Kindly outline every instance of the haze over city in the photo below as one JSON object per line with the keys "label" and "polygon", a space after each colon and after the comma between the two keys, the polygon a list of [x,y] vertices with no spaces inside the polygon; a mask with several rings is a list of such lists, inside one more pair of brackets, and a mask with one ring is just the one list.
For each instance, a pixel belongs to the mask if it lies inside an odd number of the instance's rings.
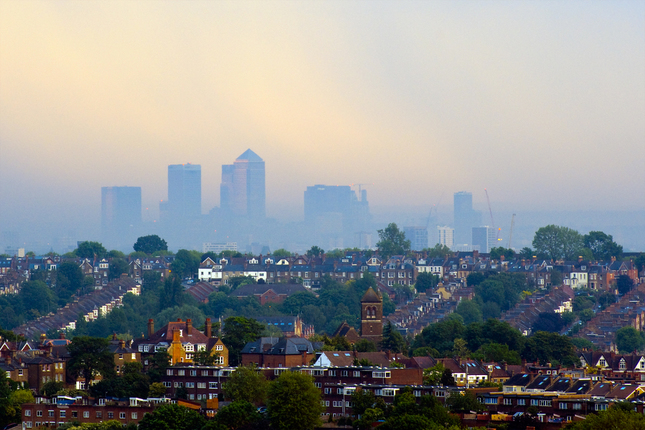
{"label": "haze over city", "polygon": [[605,230],[628,250],[645,250],[645,3],[641,2],[202,2],[2,2],[0,11],[0,232],[15,232],[23,244],[42,252],[53,248],[56,236],[88,241],[100,238],[101,186],[141,186],[144,224],[159,220],[159,202],[168,198],[167,165],[189,163],[201,165],[202,214],[220,205],[221,165],[230,164],[250,147],[266,164],[266,215],[283,223],[304,221],[303,194],[307,186],[366,184],[374,229],[393,221],[409,225],[423,225],[432,206],[437,206],[438,223],[451,224],[453,192],[472,191],[474,205],[488,225],[487,188],[496,222],[506,242],[512,212],[517,214],[518,246],[530,245],[533,231],[544,224],[560,224],[586,231]]}

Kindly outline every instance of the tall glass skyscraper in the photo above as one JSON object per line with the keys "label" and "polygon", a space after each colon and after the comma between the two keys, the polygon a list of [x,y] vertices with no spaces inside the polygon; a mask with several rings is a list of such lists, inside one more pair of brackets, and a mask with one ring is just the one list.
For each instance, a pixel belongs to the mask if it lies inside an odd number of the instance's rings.
{"label": "tall glass skyscraper", "polygon": [[138,232],[142,221],[141,187],[118,186],[120,187],[101,187],[101,226],[102,240],[107,246],[118,247],[125,243],[129,243]]}
{"label": "tall glass skyscraper", "polygon": [[472,244],[472,228],[480,224],[480,213],[473,210],[472,193],[463,191],[454,194],[454,241],[455,245]]}
{"label": "tall glass skyscraper", "polygon": [[263,220],[266,214],[265,163],[256,153],[249,149],[234,161],[234,165],[222,165],[222,180],[220,188],[220,207],[225,215],[243,217],[256,221]]}
{"label": "tall glass skyscraper", "polygon": [[165,211],[170,219],[177,220],[199,217],[201,214],[201,165],[188,164],[168,165],[168,200],[165,207]]}

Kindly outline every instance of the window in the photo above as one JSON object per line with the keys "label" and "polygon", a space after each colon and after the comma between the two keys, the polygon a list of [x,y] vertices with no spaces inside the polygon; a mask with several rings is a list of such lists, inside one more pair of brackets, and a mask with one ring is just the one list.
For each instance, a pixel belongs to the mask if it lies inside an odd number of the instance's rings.
{"label": "window", "polygon": [[498,404],[498,399],[495,397],[488,397],[484,399],[484,403],[486,404],[490,404],[494,405]]}
{"label": "window", "polygon": [[65,418],[66,416],[66,410],[60,410],[59,413],[60,418]]}
{"label": "window", "polygon": [[110,411],[107,414],[108,419],[113,419],[114,417],[114,412]]}
{"label": "window", "polygon": [[325,388],[324,391],[325,394],[330,394],[332,390],[331,388]]}
{"label": "window", "polygon": [[512,405],[512,399],[510,398],[504,398],[503,400],[503,404],[506,405]]}
{"label": "window", "polygon": [[201,375],[204,376],[209,376],[209,371],[207,370],[202,370]]}
{"label": "window", "polygon": [[185,370],[181,369],[183,370],[178,370],[178,375],[181,376],[185,376]]}
{"label": "window", "polygon": [[138,416],[137,412],[132,412],[131,415],[131,419],[136,420]]}
{"label": "window", "polygon": [[124,412],[120,412],[119,415],[119,419],[123,419],[122,420],[126,419],[126,413]]}
{"label": "window", "polygon": [[32,423],[33,422],[30,421],[26,422],[26,428],[32,428]]}
{"label": "window", "polygon": [[54,412],[53,410],[49,410],[48,412],[48,416],[50,417],[54,417]]}
{"label": "window", "polygon": [[41,410],[37,410],[36,412],[36,416],[38,417],[42,417],[43,415],[43,411]]}
{"label": "window", "polygon": [[564,410],[566,410],[568,408],[568,404],[564,402],[560,402],[559,405],[559,409]]}
{"label": "window", "polygon": [[222,351],[223,349],[223,345],[216,345],[216,351]]}
{"label": "window", "polygon": [[391,372],[389,371],[373,371],[372,373],[372,377],[375,378],[391,378]]}
{"label": "window", "polygon": [[346,370],[342,371],[341,376],[348,376],[348,372],[349,371]]}
{"label": "window", "polygon": [[32,413],[32,411],[28,409],[26,410],[25,411],[25,416],[27,417],[31,417]]}
{"label": "window", "polygon": [[209,389],[217,389],[217,382],[209,382]]}
{"label": "window", "polygon": [[78,411],[72,411],[72,418],[77,418],[78,416]]}
{"label": "window", "polygon": [[195,370],[191,370],[190,372],[190,376],[195,376],[197,375],[197,371]]}
{"label": "window", "polygon": [[169,381],[163,381],[163,385],[167,388],[168,388],[172,387],[172,383]]}
{"label": "window", "polygon": [[538,400],[536,399],[531,399],[531,406],[538,406]]}
{"label": "window", "polygon": [[572,405],[572,409],[575,410],[581,410],[582,408],[582,404],[580,403],[573,403]]}
{"label": "window", "polygon": [[193,382],[186,382],[185,384],[185,388],[193,388],[195,387],[195,383]]}
{"label": "window", "polygon": [[121,352],[119,355],[119,359],[121,359],[121,361],[124,357],[124,356]]}
{"label": "window", "polygon": [[169,376],[173,376],[173,369],[167,369],[167,375]]}
{"label": "window", "polygon": [[328,373],[329,376],[336,376],[336,371],[334,370],[329,370]]}
{"label": "window", "polygon": [[98,419],[102,418],[102,411],[97,411],[96,414],[96,418],[100,418]]}
{"label": "window", "polygon": [[198,382],[197,384],[197,388],[201,389],[205,389],[206,387],[206,383],[204,382]]}
{"label": "window", "polygon": [[595,404],[595,410],[598,411],[603,411],[607,410],[608,406],[605,402],[604,404]]}
{"label": "window", "polygon": [[131,359],[134,360],[136,360],[136,353],[132,353],[131,355]]}
{"label": "window", "polygon": [[518,406],[522,406],[526,405],[526,399],[520,399],[522,398],[518,399],[517,400],[517,404]]}
{"label": "window", "polygon": [[360,371],[354,371],[353,374],[354,377],[360,377]]}
{"label": "window", "polygon": [[316,388],[322,388],[322,383],[318,382],[315,382],[314,384]]}
{"label": "window", "polygon": [[337,388],[337,394],[343,394],[343,388]]}
{"label": "window", "polygon": [[551,400],[539,400],[539,406],[551,407]]}

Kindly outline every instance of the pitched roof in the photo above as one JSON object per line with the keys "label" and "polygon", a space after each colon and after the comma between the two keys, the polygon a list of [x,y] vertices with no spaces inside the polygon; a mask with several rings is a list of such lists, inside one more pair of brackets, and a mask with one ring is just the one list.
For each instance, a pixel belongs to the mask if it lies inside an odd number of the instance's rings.
{"label": "pitched roof", "polygon": [[263,162],[263,159],[256,154],[255,152],[250,149],[248,149],[236,159],[236,161],[241,160],[239,161],[244,160],[252,162]]}
{"label": "pitched roof", "polygon": [[370,286],[364,295],[361,300],[361,302],[374,303],[380,303],[382,302],[382,298],[376,293],[372,287],[371,288]]}

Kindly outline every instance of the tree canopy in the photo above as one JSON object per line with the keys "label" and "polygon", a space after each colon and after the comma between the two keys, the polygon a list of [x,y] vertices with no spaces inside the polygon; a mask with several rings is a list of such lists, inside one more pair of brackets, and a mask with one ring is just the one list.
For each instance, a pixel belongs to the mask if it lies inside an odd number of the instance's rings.
{"label": "tree canopy", "polygon": [[90,381],[100,374],[105,378],[110,378],[115,376],[113,355],[108,348],[108,341],[103,338],[96,338],[85,336],[76,336],[73,340],[67,347],[70,357],[67,367],[71,374],[77,377],[82,376],[85,380],[86,387],[89,387]]}
{"label": "tree canopy", "polygon": [[393,255],[404,255],[411,250],[411,241],[406,239],[404,232],[399,230],[398,226],[394,223],[390,223],[385,229],[381,229],[377,231],[379,236],[379,241],[376,245],[381,256],[388,258]]}
{"label": "tree canopy", "polygon": [[320,425],[320,416],[324,409],[320,402],[321,398],[320,390],[315,387],[313,377],[307,374],[296,372],[286,371],[270,384],[267,406],[267,411],[272,427],[281,430],[311,430]]}
{"label": "tree canopy", "polygon": [[532,244],[539,257],[555,260],[563,259],[568,260],[573,260],[577,258],[584,246],[584,238],[579,232],[571,228],[553,225],[547,225],[547,226],[539,228],[535,234]]}
{"label": "tree canopy", "polygon": [[263,373],[259,372],[255,367],[251,366],[247,367],[243,366],[239,366],[231,374],[227,382],[223,386],[224,393],[227,399],[234,401],[243,401],[257,405],[264,404],[267,395],[268,383]]}
{"label": "tree canopy", "polygon": [[589,249],[592,253],[594,258],[598,260],[610,260],[612,256],[618,259],[622,257],[623,247],[614,242],[612,236],[600,231],[592,231],[585,235],[583,239],[584,243],[584,247]]}
{"label": "tree canopy", "polygon": [[148,235],[146,236],[139,237],[133,246],[134,252],[143,252],[147,254],[152,254],[158,251],[167,251],[168,247],[166,241],[162,239],[157,235]]}
{"label": "tree canopy", "polygon": [[77,249],[73,252],[80,258],[94,259],[95,257],[100,259],[105,257],[107,255],[107,251],[100,242],[96,242],[90,241],[80,242]]}
{"label": "tree canopy", "polygon": [[190,430],[201,429],[206,423],[205,418],[197,412],[176,404],[166,404],[158,407],[151,413],[147,413],[139,423],[139,430]]}

